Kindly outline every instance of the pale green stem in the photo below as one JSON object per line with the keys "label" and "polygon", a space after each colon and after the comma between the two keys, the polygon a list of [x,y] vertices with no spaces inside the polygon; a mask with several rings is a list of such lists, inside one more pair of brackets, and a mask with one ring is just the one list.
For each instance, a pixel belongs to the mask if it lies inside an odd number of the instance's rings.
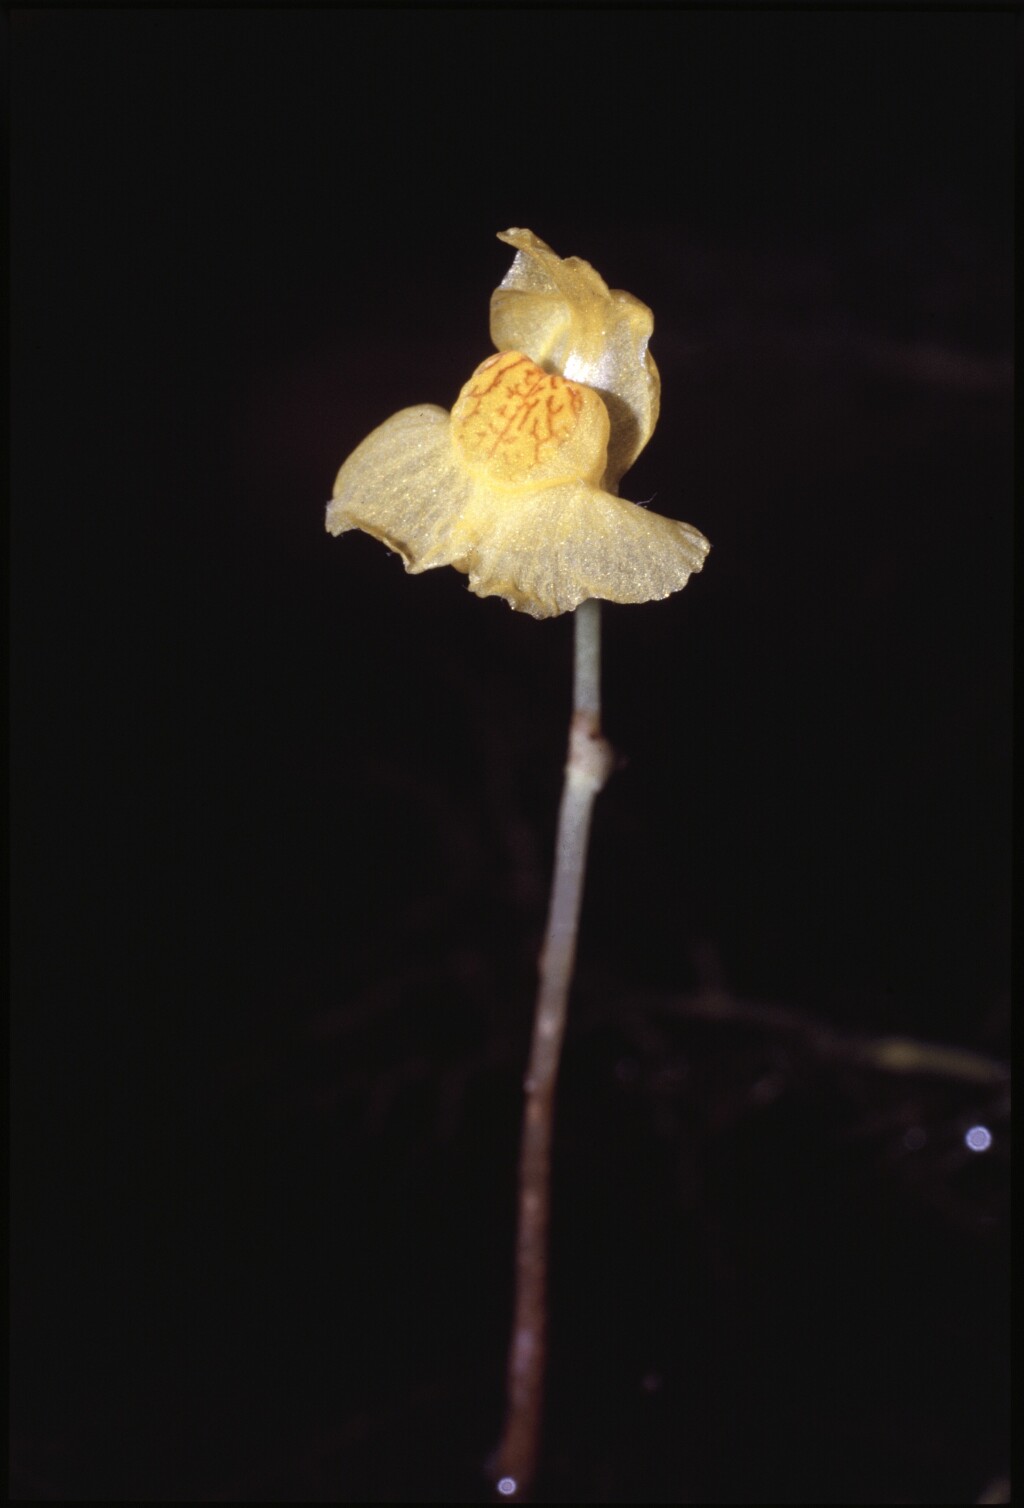
{"label": "pale green stem", "polygon": [[524,1500],[534,1483],[539,1450],[547,1344],[547,1284],[551,1159],[556,1084],[575,957],[592,805],[610,770],[612,754],[600,731],[600,604],[590,598],[574,612],[575,645],[573,711],[558,824],[554,870],[546,933],[539,963],[540,977],[530,1058],[525,1083],[526,1098],[519,1167],[519,1199],[515,1278],[515,1308],[508,1367],[506,1420],[497,1459],[500,1495]]}

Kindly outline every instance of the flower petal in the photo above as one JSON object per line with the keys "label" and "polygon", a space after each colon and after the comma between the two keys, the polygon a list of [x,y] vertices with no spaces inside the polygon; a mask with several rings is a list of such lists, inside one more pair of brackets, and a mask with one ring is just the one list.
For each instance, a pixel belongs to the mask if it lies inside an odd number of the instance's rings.
{"label": "flower petal", "polygon": [[573,610],[586,598],[594,597],[621,603],[636,603],[662,599],[684,587],[691,574],[700,571],[711,546],[693,526],[668,519],[588,485],[576,483],[517,496],[513,508],[495,510],[484,488],[477,488],[459,523],[459,535],[476,540],[466,562],[452,561],[461,569],[469,569],[469,587],[479,596],[500,595],[515,608],[540,619]]}
{"label": "flower petal", "polygon": [[452,452],[449,415],[440,407],[425,405],[402,410],[372,432],[341,466],[327,512],[326,530],[335,536],[358,527],[398,552],[412,574],[449,561],[453,543],[453,527],[471,492],[471,480],[458,466]]}
{"label": "flower petal", "polygon": [[528,229],[511,229],[497,238],[517,249],[516,259],[491,300],[491,336],[498,350],[520,350],[545,369],[598,390],[610,413],[611,433],[604,485],[612,490],[645,446],[656,424],[660,403],[660,377],[647,347],[653,330],[653,315],[648,307],[628,293],[610,289],[591,265],[579,258],[562,259]]}

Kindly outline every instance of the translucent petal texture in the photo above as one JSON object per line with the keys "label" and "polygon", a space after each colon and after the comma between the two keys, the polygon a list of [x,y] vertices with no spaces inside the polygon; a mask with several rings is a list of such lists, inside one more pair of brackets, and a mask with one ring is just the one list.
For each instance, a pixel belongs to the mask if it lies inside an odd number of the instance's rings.
{"label": "translucent petal texture", "polygon": [[603,491],[593,480],[602,472],[609,422],[602,401],[594,392],[546,374],[517,352],[485,360],[463,389],[451,415],[432,405],[403,410],[373,432],[341,467],[327,515],[327,529],[335,535],[359,527],[399,552],[411,574],[448,564],[468,574],[470,588],[480,597],[500,595],[513,607],[540,619],[572,610],[590,596],[629,604],[663,598],[683,587],[691,574],[701,569],[709,547],[703,536],[686,524],[671,521]]}
{"label": "translucent petal texture", "polygon": [[587,262],[575,257],[562,259],[528,229],[512,229],[499,235],[499,239],[517,249],[515,261],[491,300],[491,336],[499,351],[520,350],[545,369],[597,390],[609,411],[611,428],[604,486],[612,490],[645,446],[657,422],[660,403],[660,377],[648,347],[654,324],[650,308],[626,292],[611,289]]}
{"label": "translucent petal texture", "polygon": [[357,527],[397,551],[412,573],[451,562],[452,528],[470,495],[472,480],[457,463],[451,444],[449,415],[439,407],[426,405],[402,410],[372,432],[342,465],[336,480],[326,522],[327,531],[336,535]]}
{"label": "translucent petal texture", "polygon": [[[499,514],[488,509],[485,528],[476,529],[477,543],[469,559],[469,585],[478,596],[500,595],[516,608],[540,619],[572,610],[590,596],[621,603],[638,603],[665,598],[685,586],[691,574],[700,571],[710,547],[702,535],[687,524],[669,520],[586,484],[573,483],[517,497],[515,507]],[[475,494],[468,523],[478,500]]]}

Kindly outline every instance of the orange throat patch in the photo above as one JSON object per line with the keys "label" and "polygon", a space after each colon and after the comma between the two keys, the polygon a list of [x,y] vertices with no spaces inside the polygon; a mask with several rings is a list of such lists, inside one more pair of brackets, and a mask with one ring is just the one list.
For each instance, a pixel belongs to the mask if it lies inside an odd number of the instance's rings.
{"label": "orange throat patch", "polygon": [[597,481],[604,471],[610,422],[603,401],[594,390],[547,372],[520,352],[508,351],[491,356],[477,368],[452,409],[452,441],[464,467],[482,480],[503,489],[547,487],[578,480]]}

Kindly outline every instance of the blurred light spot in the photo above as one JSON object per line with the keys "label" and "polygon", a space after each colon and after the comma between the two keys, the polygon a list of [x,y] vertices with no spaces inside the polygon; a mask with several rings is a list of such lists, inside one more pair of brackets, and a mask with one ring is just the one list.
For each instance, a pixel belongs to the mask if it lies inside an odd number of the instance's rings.
{"label": "blurred light spot", "polygon": [[515,1493],[517,1485],[515,1479],[506,1476],[500,1479],[497,1484],[498,1492],[503,1496],[510,1496]]}
{"label": "blurred light spot", "polygon": [[615,1064],[615,1075],[619,1082],[628,1088],[635,1085],[640,1077],[640,1067],[634,1058],[624,1057]]}
{"label": "blurred light spot", "polygon": [[980,1153],[986,1151],[991,1147],[993,1138],[988,1128],[982,1125],[977,1125],[972,1127],[966,1132],[964,1140],[967,1147],[974,1152]]}
{"label": "blurred light spot", "polygon": [[905,1150],[912,1152],[918,1151],[927,1144],[927,1133],[922,1127],[912,1126],[906,1131],[902,1139]]}
{"label": "blurred light spot", "polygon": [[656,1371],[650,1371],[643,1376],[641,1384],[643,1389],[648,1393],[652,1393],[656,1392],[661,1388],[663,1380],[661,1374]]}

